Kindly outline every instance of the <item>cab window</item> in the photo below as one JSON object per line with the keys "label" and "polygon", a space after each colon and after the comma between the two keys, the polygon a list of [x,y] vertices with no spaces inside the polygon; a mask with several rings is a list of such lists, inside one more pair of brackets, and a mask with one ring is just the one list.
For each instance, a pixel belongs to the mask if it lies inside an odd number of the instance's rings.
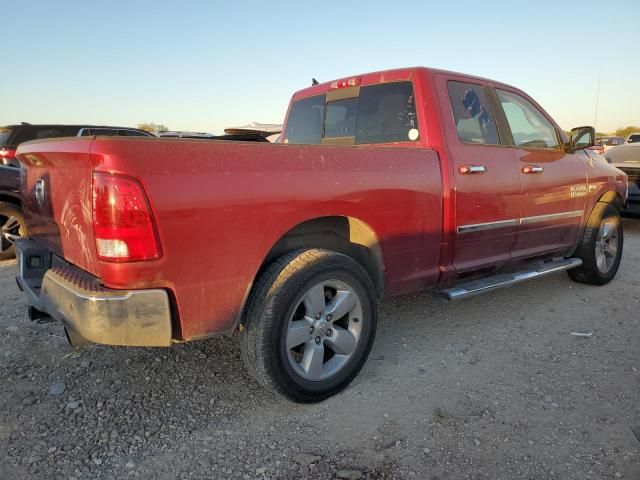
{"label": "cab window", "polygon": [[500,143],[494,118],[485,92],[481,85],[455,81],[448,81],[448,88],[451,105],[458,138],[464,143],[496,145]]}
{"label": "cab window", "polygon": [[358,97],[334,101],[327,103],[325,116],[324,135],[325,138],[349,137],[354,137],[355,135],[357,108],[358,110]]}
{"label": "cab window", "polygon": [[316,144],[323,143],[323,139],[328,139],[325,143],[341,142],[341,144],[373,144],[416,141],[419,136],[415,102],[412,83],[407,81],[399,81],[360,87],[356,96],[326,102],[326,95],[311,97],[297,101],[292,105],[283,138],[284,143],[297,144]]}
{"label": "cab window", "polygon": [[526,99],[517,94],[497,89],[496,92],[503,109],[513,137],[515,145],[527,148],[559,149],[559,142],[555,128],[547,118],[534,106]]}

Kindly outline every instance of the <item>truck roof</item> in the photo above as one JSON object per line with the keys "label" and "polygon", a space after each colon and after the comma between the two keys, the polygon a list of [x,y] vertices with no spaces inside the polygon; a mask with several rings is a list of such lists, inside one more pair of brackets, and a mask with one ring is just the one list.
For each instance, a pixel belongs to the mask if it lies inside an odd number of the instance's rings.
{"label": "truck roof", "polygon": [[475,79],[511,87],[510,85],[500,82],[482,77],[456,72],[420,66],[386,70],[361,74],[357,74],[335,79],[305,88],[298,91],[294,94],[294,100],[327,93],[330,88],[332,83],[336,81],[347,80],[356,77],[360,79],[360,84],[364,85],[388,82],[393,81],[411,80],[417,73],[420,73],[432,76],[439,73],[451,75],[457,75],[466,77],[470,79]]}

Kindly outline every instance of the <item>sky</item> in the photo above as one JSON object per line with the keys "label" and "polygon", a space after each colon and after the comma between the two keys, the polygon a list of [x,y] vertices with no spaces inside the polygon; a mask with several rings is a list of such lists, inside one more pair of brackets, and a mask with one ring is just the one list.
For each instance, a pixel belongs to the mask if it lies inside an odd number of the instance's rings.
{"label": "sky", "polygon": [[173,130],[207,131],[218,134],[226,127],[253,122],[282,123],[292,92],[309,86],[312,77],[322,81],[391,68],[421,65],[483,76],[519,87],[538,101],[564,129],[595,124],[598,131],[609,132],[626,125],[640,125],[640,0],[597,2],[437,1],[332,1],[303,2],[115,0],[101,2],[66,0],[0,0],[3,38],[0,83],[0,126],[15,123],[79,123],[133,126],[142,122],[162,123]]}

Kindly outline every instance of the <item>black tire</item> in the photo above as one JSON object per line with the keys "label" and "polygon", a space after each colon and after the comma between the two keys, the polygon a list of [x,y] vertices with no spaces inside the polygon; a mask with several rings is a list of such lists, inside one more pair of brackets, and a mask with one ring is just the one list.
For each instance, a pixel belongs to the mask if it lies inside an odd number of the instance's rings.
{"label": "black tire", "polygon": [[[3,228],[11,218],[15,218],[18,224],[16,227],[10,229],[8,232],[22,236],[26,236],[27,232],[25,220],[21,210],[16,206],[10,203],[0,202],[0,234]],[[13,245],[9,242],[4,237],[0,237],[0,261],[11,259],[15,257],[15,253]]]}
{"label": "black tire", "polygon": [[[593,285],[603,285],[608,283],[615,277],[620,264],[623,248],[623,229],[619,212],[612,204],[598,202],[593,209],[585,227],[582,238],[574,257],[582,259],[583,263],[580,267],[566,271],[570,278],[577,282]],[[597,249],[599,248],[598,237],[600,228],[605,221],[614,227],[617,240],[616,254],[610,257],[611,261],[609,268],[602,269],[598,266]]]}
{"label": "black tire", "polygon": [[[377,322],[377,310],[374,284],[362,266],[350,257],[336,252],[318,249],[296,251],[280,257],[265,270],[253,287],[243,317],[243,327],[240,338],[242,356],[249,372],[261,385],[274,392],[297,402],[305,403],[322,401],[345,388],[358,373],[366,360],[374,340]],[[314,381],[303,378],[291,363],[291,352],[285,343],[289,321],[300,306],[304,296],[315,285],[333,280],[343,282],[353,290],[360,302],[362,316],[360,328],[359,338],[350,357],[338,371],[328,378]]]}

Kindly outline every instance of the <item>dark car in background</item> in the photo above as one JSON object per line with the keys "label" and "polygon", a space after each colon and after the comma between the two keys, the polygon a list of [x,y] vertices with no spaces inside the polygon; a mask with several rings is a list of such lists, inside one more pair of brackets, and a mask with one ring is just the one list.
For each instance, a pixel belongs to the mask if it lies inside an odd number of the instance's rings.
{"label": "dark car in background", "polygon": [[32,140],[48,138],[100,135],[113,136],[154,136],[153,134],[139,129],[123,127],[85,125],[53,125],[55,124],[38,125],[26,123],[18,125],[11,125],[0,127],[0,163],[17,167],[20,166],[15,158],[15,152],[19,144]]}
{"label": "dark car in background", "polygon": [[607,151],[604,155],[608,162],[627,174],[628,178],[628,205],[624,212],[640,215],[640,142],[635,142],[622,145]]}
{"label": "dark car in background", "polygon": [[596,151],[601,155],[612,148],[625,143],[625,138],[618,136],[601,136],[596,138],[594,146],[589,149]]}
{"label": "dark car in background", "polygon": [[15,157],[17,146],[24,142],[37,139],[64,137],[101,135],[106,136],[155,136],[148,132],[133,128],[106,126],[80,125],[34,125],[26,123],[0,127],[0,260],[5,260],[14,257],[13,245],[6,234],[20,236],[24,236],[27,232],[21,208],[22,204],[19,193],[20,185],[20,174],[19,163]]}

